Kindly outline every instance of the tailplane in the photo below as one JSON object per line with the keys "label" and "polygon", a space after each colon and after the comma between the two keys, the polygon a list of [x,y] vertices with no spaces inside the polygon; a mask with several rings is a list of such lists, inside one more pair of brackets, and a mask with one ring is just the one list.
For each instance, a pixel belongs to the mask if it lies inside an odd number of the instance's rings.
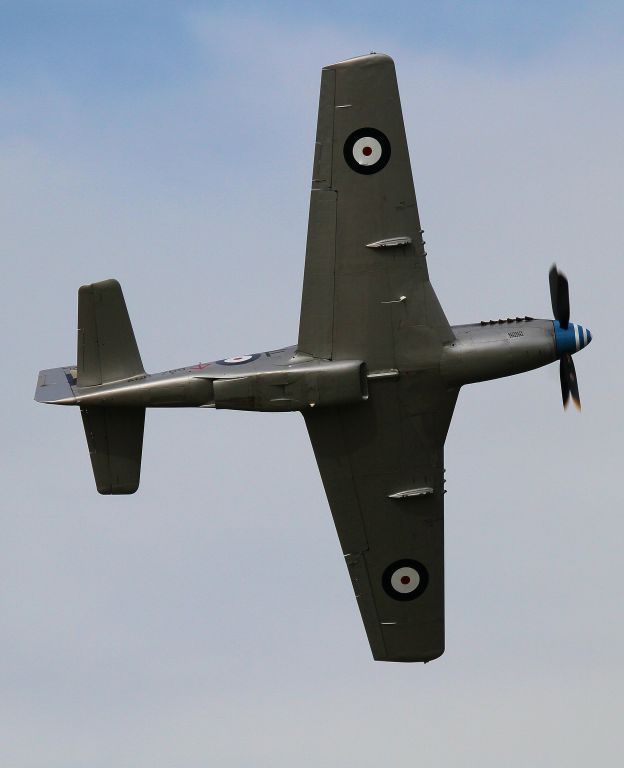
{"label": "tailplane", "polygon": [[[145,373],[119,281],[112,279],[80,287],[78,295],[78,331],[76,383],[79,388],[90,387],[131,378]],[[81,406],[81,413],[97,489],[100,494],[133,494],[139,487],[145,413],[145,408]]]}
{"label": "tailplane", "polygon": [[78,297],[78,316],[77,385],[82,388],[130,378],[145,373],[123,295],[120,284],[114,279],[80,287]]}
{"label": "tailplane", "polygon": [[35,399],[40,402],[68,405],[80,405],[97,490],[103,494],[133,494],[139,487],[145,413],[145,407],[93,406],[81,403],[82,396],[89,391],[97,391],[99,386],[145,375],[143,366],[121,288],[117,280],[107,280],[80,287],[78,297],[78,328],[77,365],[41,371],[38,379]]}
{"label": "tailplane", "polygon": [[97,489],[100,494],[132,494],[139,488],[145,414],[145,408],[113,407],[81,407],[81,413]]}

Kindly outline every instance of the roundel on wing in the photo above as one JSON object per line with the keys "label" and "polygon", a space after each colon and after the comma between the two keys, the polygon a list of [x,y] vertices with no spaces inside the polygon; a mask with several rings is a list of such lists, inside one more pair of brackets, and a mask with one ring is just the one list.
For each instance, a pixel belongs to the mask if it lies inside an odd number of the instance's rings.
{"label": "roundel on wing", "polygon": [[228,358],[217,361],[216,360],[217,364],[224,365],[240,365],[251,362],[257,360],[260,356],[260,354],[252,354],[250,355],[242,355]]}
{"label": "roundel on wing", "polygon": [[375,128],[363,128],[352,132],[344,143],[344,154],[345,160],[351,169],[358,173],[368,175],[376,173],[385,167],[391,156],[391,145],[385,134]]}
{"label": "roundel on wing", "polygon": [[382,585],[386,593],[394,599],[402,601],[413,600],[423,594],[429,584],[429,573],[423,564],[415,560],[409,559],[403,559],[394,562],[385,569],[382,578]]}

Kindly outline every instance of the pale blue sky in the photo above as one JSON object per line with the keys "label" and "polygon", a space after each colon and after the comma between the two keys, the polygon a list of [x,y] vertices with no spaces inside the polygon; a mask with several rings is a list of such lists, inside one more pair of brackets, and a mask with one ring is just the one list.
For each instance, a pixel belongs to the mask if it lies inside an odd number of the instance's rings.
{"label": "pale blue sky", "polygon": [[[0,2],[0,258],[5,282],[1,313],[5,367],[1,454],[4,481],[0,549],[0,762],[10,768],[159,768],[337,766],[416,763],[437,768],[614,764],[621,753],[623,602],[621,579],[621,364],[617,319],[621,311],[624,202],[622,6],[618,3],[228,3]],[[147,413],[142,488],[130,499],[97,496],[78,413],[32,403],[37,369],[74,362],[77,287],[110,276],[121,280],[146,367],[151,370],[270,348],[296,340],[320,67],[375,48],[395,58],[432,281],[452,323],[512,315],[550,316],[547,271],[555,259],[570,278],[573,319],[591,328],[595,341],[576,361],[585,411],[562,413],[556,367],[462,390],[446,448],[447,653],[429,666],[373,663],[301,417],[187,410]]]}
{"label": "pale blue sky", "polygon": [[372,37],[390,32],[397,43],[423,50],[445,51],[460,60],[481,59],[502,65],[519,64],[541,54],[587,24],[623,18],[619,2],[538,2],[534,0],[503,0],[488,2],[431,2],[399,0],[390,4],[372,0],[304,3],[280,2],[127,2],[97,1],[45,3],[47,2],[2,2],[2,63],[18,80],[33,74],[54,73],[78,89],[113,87],[115,92],[159,86],[192,76],[202,62],[189,36],[189,21],[195,14],[205,12],[225,18],[252,18],[279,29],[315,27],[321,24]]}

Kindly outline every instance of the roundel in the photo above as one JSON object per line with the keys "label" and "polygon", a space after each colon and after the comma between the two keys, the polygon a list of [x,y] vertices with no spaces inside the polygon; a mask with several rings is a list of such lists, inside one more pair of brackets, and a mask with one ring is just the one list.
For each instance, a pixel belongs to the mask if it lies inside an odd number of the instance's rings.
{"label": "roundel", "polygon": [[387,594],[394,599],[402,601],[412,600],[420,596],[428,586],[429,576],[427,569],[417,561],[409,559],[403,559],[390,564],[385,570],[382,577],[382,585]]}
{"label": "roundel", "polygon": [[258,359],[261,356],[258,354],[252,354],[250,355],[244,355],[231,357],[221,360],[217,361],[218,364],[223,365],[241,365]]}
{"label": "roundel", "polygon": [[390,142],[382,132],[373,128],[363,128],[352,132],[344,143],[344,156],[347,163],[352,170],[362,174],[373,174],[384,168],[390,159],[391,149]]}

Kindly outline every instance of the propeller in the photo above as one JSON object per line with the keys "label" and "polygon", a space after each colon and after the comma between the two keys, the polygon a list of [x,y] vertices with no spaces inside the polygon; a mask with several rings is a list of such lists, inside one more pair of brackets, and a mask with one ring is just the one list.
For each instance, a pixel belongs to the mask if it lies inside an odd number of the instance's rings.
{"label": "propeller", "polygon": [[[559,323],[562,330],[567,330],[569,322],[570,311],[568,281],[564,274],[558,271],[554,263],[549,272],[549,279],[551,300],[554,317]],[[560,377],[563,405],[567,408],[570,396],[578,410],[582,409],[581,404],[575,368],[571,354],[565,352],[560,359]]]}
{"label": "propeller", "polygon": [[549,275],[550,291],[553,314],[554,318],[559,321],[560,326],[564,331],[568,328],[570,313],[568,282],[564,274],[557,270],[556,263],[550,269]]}
{"label": "propeller", "polygon": [[575,368],[571,355],[567,353],[560,358],[560,377],[564,409],[568,407],[570,394],[577,409],[581,411],[581,405]]}

